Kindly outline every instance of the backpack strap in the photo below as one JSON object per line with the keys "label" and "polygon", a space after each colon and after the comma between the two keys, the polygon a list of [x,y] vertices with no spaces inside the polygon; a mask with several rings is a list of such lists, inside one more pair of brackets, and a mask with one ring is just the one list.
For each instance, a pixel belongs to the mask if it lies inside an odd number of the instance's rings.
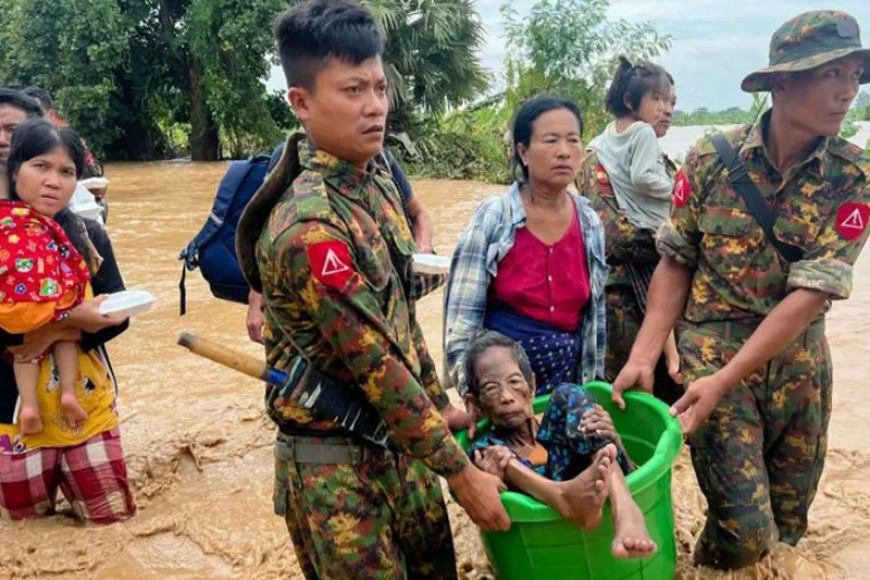
{"label": "backpack strap", "polygon": [[773,230],[773,226],[778,216],[776,211],[767,204],[757,187],[750,178],[746,167],[734,148],[723,134],[717,134],[711,137],[711,141],[724,165],[728,169],[731,182],[734,188],[743,199],[748,209],[762,229],[768,241],[788,263],[793,263],[802,259],[804,253],[801,248],[781,241],[777,238]]}
{"label": "backpack strap", "polygon": [[266,178],[263,184],[246,206],[239,220],[236,231],[236,253],[243,273],[249,285],[257,292],[262,293],[262,285],[256,259],[256,244],[273,208],[303,169],[298,156],[298,145],[306,136],[298,131],[288,138],[283,155],[277,165]]}

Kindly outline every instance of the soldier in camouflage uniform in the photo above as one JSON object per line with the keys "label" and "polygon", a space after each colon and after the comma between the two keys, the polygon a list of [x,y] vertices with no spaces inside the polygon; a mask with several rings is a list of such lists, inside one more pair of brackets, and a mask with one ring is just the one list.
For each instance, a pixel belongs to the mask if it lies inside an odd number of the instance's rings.
{"label": "soldier in camouflage uniform", "polygon": [[[632,386],[650,387],[652,363],[678,315],[682,314],[679,345],[687,393],[672,407],[690,438],[693,465],[709,505],[708,520],[694,552],[697,563],[730,570],[756,562],[777,539],[795,546],[806,530],[807,516],[823,467],[831,406],[832,368],[823,319],[832,299],[846,299],[851,292],[853,266],[865,242],[870,208],[870,156],[837,136],[843,119],[861,84],[870,81],[870,51],[861,48],[857,21],[843,12],[821,11],[803,14],[785,23],[771,38],[770,66],[747,77],[741,86],[747,91],[772,91],[773,107],[755,124],[730,131],[726,136],[764,200],[776,213],[773,244],[736,190],[709,137],[702,138],[688,155],[675,183],[673,219],[660,230],[656,244],[663,256],[652,281],[647,313],[630,358],[614,386],[614,400],[622,404],[621,391]],[[782,243],[800,248],[800,258],[787,258]]]}
{"label": "soldier in camouflage uniform", "polygon": [[[656,265],[660,257],[655,247],[655,231],[634,227],[620,210],[606,171],[599,163],[595,151],[588,151],[578,178],[578,191],[589,199],[604,226],[607,258],[611,270],[607,280],[605,294],[607,313],[606,379],[612,383],[627,361],[634,341],[643,321],[643,314],[633,287],[627,263]],[[664,356],[656,364],[654,390],[655,396],[669,403],[675,402],[682,393],[682,389],[669,374]],[[672,161],[665,159],[669,174],[676,175],[677,171]]]}
{"label": "soldier in camouflage uniform", "polygon": [[387,111],[386,81],[380,57],[384,42],[370,14],[348,0],[315,0],[290,9],[279,17],[275,30],[289,88],[288,97],[308,136],[290,138],[283,156],[247,208],[239,224],[237,248],[246,278],[265,299],[264,337],[269,365],[288,370],[298,356],[349,391],[358,389],[386,426],[389,442],[386,448],[367,443],[351,427],[346,428],[306,407],[298,391],[267,391],[268,411],[280,428],[276,445],[275,510],[285,517],[300,565],[307,578],[454,578],[457,572],[447,512],[435,473],[446,477],[460,504],[481,527],[506,530],[510,523],[497,495],[502,482],[472,466],[449,432],[447,422],[463,414],[451,406],[441,386],[416,319],[413,302],[422,289],[412,281],[412,255],[416,248],[394,182],[372,159],[381,151]]}
{"label": "soldier in camouflage uniform", "polygon": [[[606,284],[607,326],[606,379],[612,383],[628,359],[631,348],[643,320],[643,313],[634,290],[627,263],[653,266],[658,263],[659,256],[655,246],[655,231],[639,228],[631,224],[620,209],[610,181],[594,150],[588,150],[577,181],[578,192],[590,200],[605,229],[606,252],[608,264],[611,268]],[[660,357],[655,370],[654,395],[670,404],[676,401],[682,393],[682,388],[669,374],[664,357]],[[672,85],[670,98],[659,122],[654,127],[657,137],[662,138],[669,129],[676,102],[676,90]],[[673,179],[677,172],[676,166],[668,157],[664,156],[665,165],[669,176]]]}

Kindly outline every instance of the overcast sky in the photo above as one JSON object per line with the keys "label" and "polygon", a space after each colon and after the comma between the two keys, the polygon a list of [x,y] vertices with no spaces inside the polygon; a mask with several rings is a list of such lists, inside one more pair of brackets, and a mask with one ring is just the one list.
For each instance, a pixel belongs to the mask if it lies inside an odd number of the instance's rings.
{"label": "overcast sky", "polygon": [[[723,109],[732,106],[746,107],[752,99],[738,88],[744,75],[767,65],[770,36],[784,21],[804,11],[820,9],[836,9],[848,12],[857,18],[862,29],[863,46],[870,47],[870,0],[843,0],[824,2],[809,0],[611,0],[610,14],[612,18],[623,18],[630,21],[651,21],[659,32],[673,36],[672,49],[659,61],[674,76],[678,91],[678,109],[690,111],[696,108]],[[502,0],[477,0],[477,8],[487,32],[487,43],[481,56],[483,64],[500,80],[505,56],[501,17],[499,10]],[[526,14],[535,0],[513,0],[519,14]],[[280,72],[269,81],[269,88],[284,88]]]}

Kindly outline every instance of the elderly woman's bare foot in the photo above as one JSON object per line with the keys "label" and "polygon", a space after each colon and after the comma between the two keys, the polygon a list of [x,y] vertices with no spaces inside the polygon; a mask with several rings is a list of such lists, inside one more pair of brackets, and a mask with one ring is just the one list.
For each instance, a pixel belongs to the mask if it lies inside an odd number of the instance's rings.
{"label": "elderly woman's bare foot", "polygon": [[21,434],[35,434],[42,431],[43,427],[38,408],[34,408],[27,406],[22,406],[19,413],[19,426]]}
{"label": "elderly woman's bare foot", "polygon": [[617,558],[645,558],[657,552],[657,546],[651,539],[646,528],[643,514],[636,504],[632,502],[614,515],[614,523],[615,535],[612,545],[612,555]]}
{"label": "elderly woman's bare foot", "polygon": [[560,483],[560,500],[556,508],[562,516],[582,527],[591,530],[598,526],[602,515],[602,507],[607,498],[612,470],[611,466],[615,464],[617,449],[612,443],[597,452],[589,468],[573,479]]}

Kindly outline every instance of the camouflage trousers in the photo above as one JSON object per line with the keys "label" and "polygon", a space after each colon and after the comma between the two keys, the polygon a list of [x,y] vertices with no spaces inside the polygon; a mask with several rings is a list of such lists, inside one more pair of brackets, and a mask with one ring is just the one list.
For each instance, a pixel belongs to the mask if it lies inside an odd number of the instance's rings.
{"label": "camouflage trousers", "polygon": [[[816,322],[765,366],[760,368],[722,398],[708,420],[690,438],[692,460],[701,489],[708,501],[709,509],[706,525],[695,549],[695,563],[723,569],[737,569],[754,563],[778,540],[795,546],[807,529],[807,514],[814,497],[822,471],[827,447],[827,430],[831,409],[832,371],[830,353],[824,333],[824,322]],[[712,374],[730,361],[754,330],[753,326],[730,323],[683,324],[678,338],[685,384]]]}
{"label": "camouflage trousers", "polygon": [[[300,567],[307,580],[372,578],[385,579],[456,579],[456,565],[449,520],[437,477],[419,462],[401,454],[368,448],[355,464],[318,464],[289,461],[276,456],[276,472],[274,494],[275,513],[284,517],[292,540]],[[336,440],[296,437],[297,441],[330,443]]]}
{"label": "camouflage trousers", "polygon": [[[628,360],[634,342],[643,321],[643,315],[630,285],[608,285],[605,290],[607,335],[606,342],[605,377],[608,382],[612,383]],[[683,393],[683,387],[671,380],[663,355],[656,365],[655,374],[654,395],[669,404],[675,402]]]}

